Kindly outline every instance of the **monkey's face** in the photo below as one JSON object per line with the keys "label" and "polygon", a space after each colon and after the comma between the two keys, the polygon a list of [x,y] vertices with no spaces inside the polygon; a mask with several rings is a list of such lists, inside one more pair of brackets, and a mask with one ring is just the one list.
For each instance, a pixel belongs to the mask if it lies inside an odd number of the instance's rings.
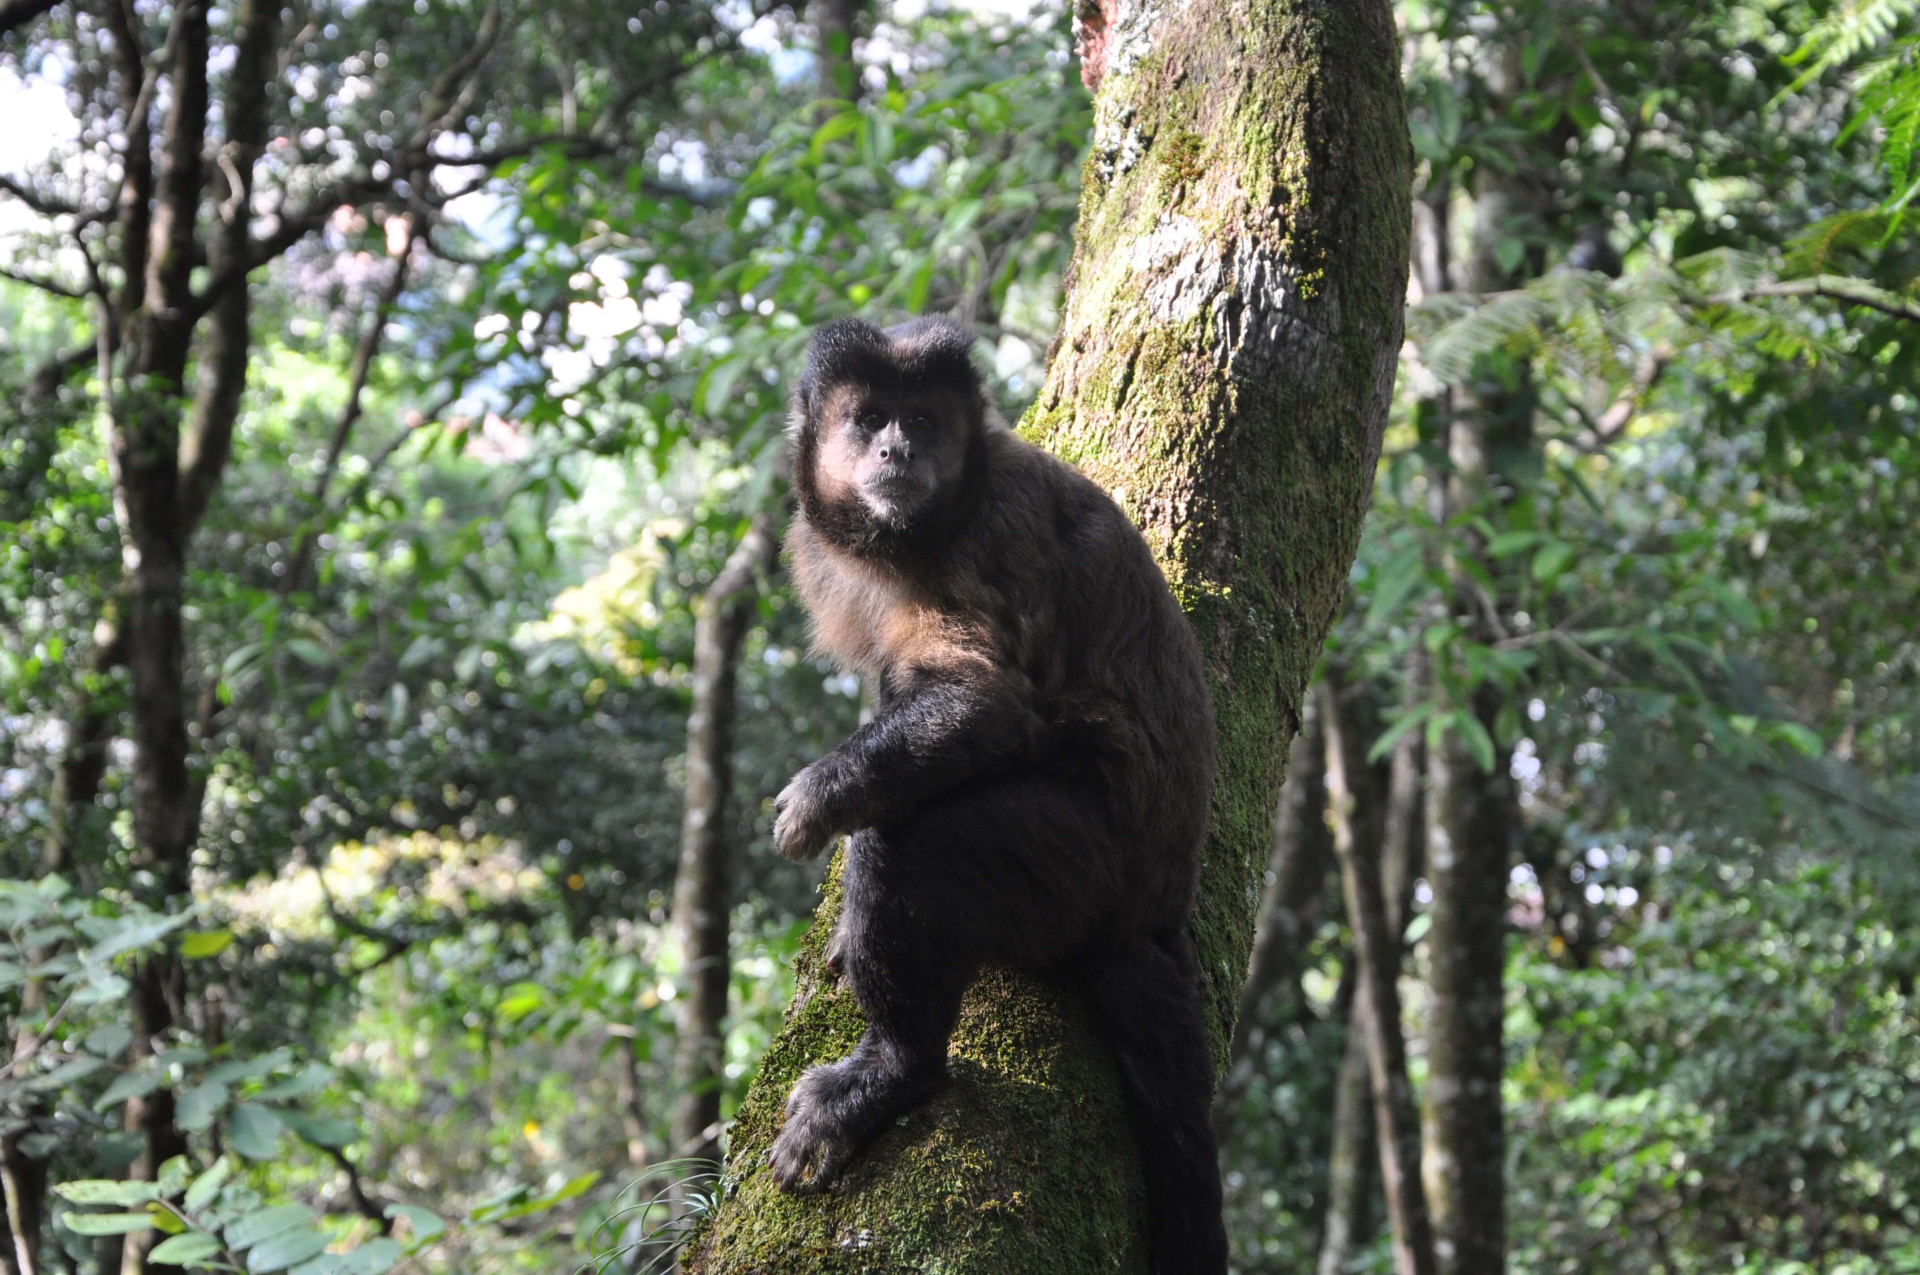
{"label": "monkey's face", "polygon": [[885,396],[861,386],[843,386],[828,396],[818,427],[815,482],[823,499],[836,505],[856,501],[876,523],[894,530],[908,530],[961,480],[971,423],[952,395]]}

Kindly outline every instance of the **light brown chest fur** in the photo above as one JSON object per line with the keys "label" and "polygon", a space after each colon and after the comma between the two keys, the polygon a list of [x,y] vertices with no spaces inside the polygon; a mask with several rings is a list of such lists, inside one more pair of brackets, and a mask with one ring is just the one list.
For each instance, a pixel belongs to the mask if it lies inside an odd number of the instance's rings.
{"label": "light brown chest fur", "polygon": [[953,606],[924,595],[911,581],[887,567],[826,546],[801,520],[794,523],[788,542],[796,586],[812,620],[813,648],[848,670],[877,680],[891,669],[955,669],[962,665],[991,663],[992,640],[984,625]]}

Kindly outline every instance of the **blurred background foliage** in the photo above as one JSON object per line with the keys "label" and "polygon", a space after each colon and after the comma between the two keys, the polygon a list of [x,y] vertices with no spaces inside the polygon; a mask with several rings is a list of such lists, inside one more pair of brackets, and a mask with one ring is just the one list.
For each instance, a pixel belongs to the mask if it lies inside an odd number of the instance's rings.
{"label": "blurred background foliage", "polygon": [[[240,1259],[253,1271],[636,1269],[672,1256],[650,1233],[699,1204],[669,1136],[680,956],[668,923],[680,850],[696,610],[751,518],[779,506],[786,384],[812,325],[839,314],[954,313],[974,326],[1009,420],[1037,391],[1067,264],[1090,117],[1061,8],[856,5],[849,80],[832,85],[813,13],[754,0],[645,5],[297,4],[283,14],[257,202],[318,214],[253,278],[250,360],[229,463],[188,559],[186,671],[201,814],[187,891],[158,895],[134,831],[122,551],[97,372],[128,103],[112,86],[118,12],[161,58],[175,6],[0,4],[0,112],[19,118],[0,188],[0,976],[11,1050],[0,1081],[12,1275]],[[1531,1272],[1920,1271],[1920,1057],[1915,1042],[1920,568],[1920,261],[1911,227],[1920,29],[1906,0],[1401,2],[1418,187],[1407,349],[1372,518],[1331,654],[1347,671],[1376,751],[1461,749],[1514,807],[1504,988],[1508,1261]],[[1324,864],[1301,901],[1298,948],[1252,1005],[1221,1127],[1238,1270],[1388,1270],[1379,1206],[1362,1196],[1350,1249],[1326,1252],[1350,939]],[[807,654],[804,622],[777,572],[759,579],[739,666],[724,1117],[780,1015],[818,876],[767,851],[768,798],[859,718],[859,688]],[[1431,893],[1421,879],[1406,932],[1409,1047],[1421,1083]],[[143,1132],[154,1094],[169,1094],[186,1159],[152,1165]],[[166,1032],[145,1036],[132,1006],[159,961],[176,1005]],[[1478,412],[1488,449],[1469,485],[1451,429]],[[400,145],[424,102],[445,111],[427,149]],[[214,46],[235,38],[237,6],[213,6]]]}

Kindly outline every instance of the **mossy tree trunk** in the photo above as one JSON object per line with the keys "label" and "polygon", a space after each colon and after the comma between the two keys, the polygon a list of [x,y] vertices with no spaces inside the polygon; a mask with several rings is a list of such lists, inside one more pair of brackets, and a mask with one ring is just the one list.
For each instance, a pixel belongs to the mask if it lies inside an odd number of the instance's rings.
{"label": "mossy tree trunk", "polygon": [[[1074,265],[1047,383],[1021,430],[1092,475],[1138,521],[1193,623],[1209,664],[1222,756],[1194,926],[1213,1041],[1224,1061],[1248,956],[1276,794],[1303,692],[1344,587],[1371,487],[1397,354],[1408,259],[1409,155],[1393,25],[1385,0],[1326,5],[1297,0],[1108,0],[1104,10],[1082,9],[1082,54],[1098,100]],[[696,1272],[936,1271],[1055,1274],[1144,1270],[1139,1174],[1110,1059],[1074,999],[1031,978],[990,970],[969,993],[952,1046],[952,1084],[873,1145],[834,1194],[782,1196],[762,1166],[790,1086],[806,1065],[843,1056],[863,1026],[852,996],[825,972],[821,955],[838,892],[833,880],[799,962],[796,999],[734,1126],[721,1204],[686,1260]]]}

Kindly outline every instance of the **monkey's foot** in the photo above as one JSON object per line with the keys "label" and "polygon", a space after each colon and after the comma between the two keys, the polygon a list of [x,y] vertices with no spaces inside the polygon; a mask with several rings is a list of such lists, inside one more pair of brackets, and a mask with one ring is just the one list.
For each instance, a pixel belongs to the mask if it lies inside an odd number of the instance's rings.
{"label": "monkey's foot", "polygon": [[919,1102],[939,1084],[939,1076],[920,1079],[900,1075],[867,1060],[855,1057],[810,1069],[800,1079],[786,1103],[786,1119],[768,1157],[778,1187],[795,1194],[823,1191],[836,1183],[853,1157],[889,1122]]}

